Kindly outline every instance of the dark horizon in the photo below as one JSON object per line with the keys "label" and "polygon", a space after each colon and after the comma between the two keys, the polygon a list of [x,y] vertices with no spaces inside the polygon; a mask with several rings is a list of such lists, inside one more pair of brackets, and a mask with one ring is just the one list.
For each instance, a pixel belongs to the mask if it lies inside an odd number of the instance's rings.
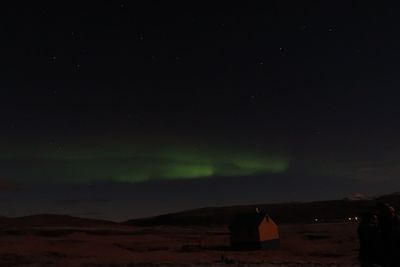
{"label": "dark horizon", "polygon": [[[296,175],[269,175],[268,177],[262,176],[236,177],[214,177],[202,179],[179,181],[175,180],[167,181],[158,180],[139,183],[131,183],[99,182],[89,186],[80,184],[38,184],[22,187],[9,188],[3,192],[0,206],[2,210],[2,216],[15,217],[43,214],[52,214],[67,215],[87,218],[102,219],[120,222],[132,219],[156,216],[200,208],[233,206],[240,205],[256,205],[267,204],[340,200],[360,194],[366,197],[374,197],[394,193],[390,188],[396,188],[398,183],[387,183],[383,186],[376,183],[362,184],[357,180],[347,181],[343,179],[339,180],[327,176],[322,182],[318,176],[303,177],[306,182],[300,187],[296,182]],[[11,203],[20,209],[8,209]],[[247,180],[247,184],[243,185],[243,179]]]}

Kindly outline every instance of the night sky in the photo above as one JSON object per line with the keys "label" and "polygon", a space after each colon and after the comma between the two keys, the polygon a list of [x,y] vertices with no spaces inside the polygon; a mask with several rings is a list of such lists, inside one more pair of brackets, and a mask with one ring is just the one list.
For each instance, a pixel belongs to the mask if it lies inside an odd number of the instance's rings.
{"label": "night sky", "polygon": [[57,1],[51,4],[2,4],[0,11],[0,69],[0,215],[15,216],[39,213],[57,213],[120,220],[198,207],[240,204],[313,200],[342,198],[357,192],[372,195],[400,191],[399,93],[400,83],[400,23],[397,6],[361,1],[267,1],[236,4],[232,2],[216,4],[155,2],[114,1],[71,4]]}

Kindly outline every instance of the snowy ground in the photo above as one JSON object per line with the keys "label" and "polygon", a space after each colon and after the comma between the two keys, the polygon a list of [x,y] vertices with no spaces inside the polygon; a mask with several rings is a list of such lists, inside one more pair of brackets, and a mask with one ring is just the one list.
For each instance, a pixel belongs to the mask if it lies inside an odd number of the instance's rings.
{"label": "snowy ground", "polygon": [[63,228],[3,229],[0,238],[0,266],[69,266],[73,267],[138,266],[198,266],[247,266],[268,267],[331,266],[359,266],[357,259],[358,245],[356,235],[356,224],[350,223],[335,224],[285,225],[280,227],[281,241],[281,248],[277,250],[265,251],[232,251],[229,247],[229,236],[226,228],[211,228],[145,227],[116,227],[111,229],[97,228]]}

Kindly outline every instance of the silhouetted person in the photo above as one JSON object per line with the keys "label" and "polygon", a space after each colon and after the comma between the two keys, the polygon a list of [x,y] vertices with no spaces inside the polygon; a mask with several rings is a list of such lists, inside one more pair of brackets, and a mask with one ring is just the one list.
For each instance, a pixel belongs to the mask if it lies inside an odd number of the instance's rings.
{"label": "silhouetted person", "polygon": [[380,230],[378,226],[378,218],[376,214],[368,213],[363,216],[359,225],[358,226],[358,233],[360,248],[359,252],[359,256],[360,262],[362,267],[381,266],[382,260],[382,242]]}
{"label": "silhouetted person", "polygon": [[391,206],[385,203],[378,203],[378,223],[382,238],[383,258],[383,262],[382,266],[387,267],[400,267],[400,217],[396,213],[395,209]]}

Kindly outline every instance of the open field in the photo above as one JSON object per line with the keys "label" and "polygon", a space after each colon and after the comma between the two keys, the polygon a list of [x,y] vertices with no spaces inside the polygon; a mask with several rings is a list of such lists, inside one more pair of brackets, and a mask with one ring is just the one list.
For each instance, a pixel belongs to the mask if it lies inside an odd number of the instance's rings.
{"label": "open field", "polygon": [[281,242],[280,250],[264,251],[232,251],[229,247],[229,235],[226,227],[182,227],[166,226],[138,227],[118,225],[113,226],[69,227],[41,227],[29,228],[25,227],[11,228],[3,228],[0,238],[0,266],[143,266],[316,266],[357,266],[357,254],[358,246],[356,234],[357,223],[338,223],[336,224],[312,224],[284,225],[280,226]]}

